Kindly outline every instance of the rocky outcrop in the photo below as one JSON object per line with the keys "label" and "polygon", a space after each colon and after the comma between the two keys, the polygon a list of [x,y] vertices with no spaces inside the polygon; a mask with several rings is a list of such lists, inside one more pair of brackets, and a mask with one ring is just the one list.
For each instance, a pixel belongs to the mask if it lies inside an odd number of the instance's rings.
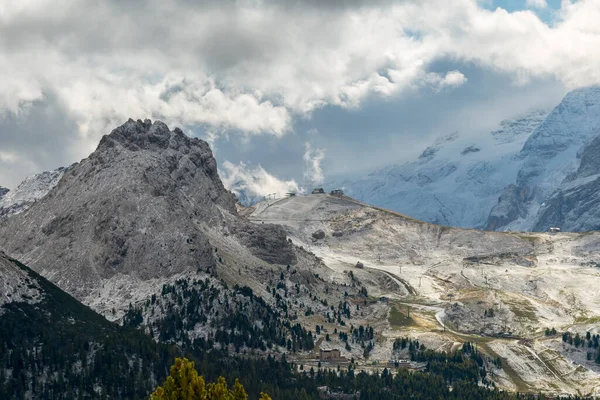
{"label": "rocky outcrop", "polygon": [[38,200],[45,196],[52,188],[56,186],[66,170],[67,169],[62,167],[55,170],[43,172],[26,178],[15,190],[11,191],[5,188],[0,188],[0,220],[21,213],[27,209]]}
{"label": "rocky outcrop", "polygon": [[237,215],[235,196],[224,188],[217,171],[217,164],[207,143],[195,138],[188,138],[178,127],[172,131],[162,122],[130,120],[102,138],[96,150],[86,159],[68,169],[54,188],[45,196],[30,206],[29,211],[0,222],[0,248],[54,281],[58,286],[81,299],[107,279],[117,276],[127,276],[143,280],[166,277],[189,271],[214,269],[219,258],[208,237],[223,237],[232,233],[245,243],[253,253],[270,262],[291,263],[291,247],[282,231],[266,227],[253,227]]}
{"label": "rocky outcrop", "polygon": [[496,230],[519,218],[524,218],[526,215],[526,210],[524,204],[528,193],[525,188],[519,188],[512,184],[505,188],[498,200],[498,202],[492,209],[487,219],[486,230]]}
{"label": "rocky outcrop", "polygon": [[314,231],[312,235],[313,239],[318,240],[324,239],[325,237],[326,236],[324,231],[319,229],[320,230]]}
{"label": "rocky outcrop", "polygon": [[247,248],[251,251],[253,255],[269,263],[287,265],[296,263],[296,257],[293,250],[292,242],[287,240],[287,235],[284,229],[280,225],[266,224],[257,225],[250,223],[245,223],[240,221],[238,227],[234,229],[236,235]]}
{"label": "rocky outcrop", "polygon": [[567,177],[557,191],[553,193],[541,208],[534,226],[533,231],[544,231],[556,226],[564,231],[587,231],[600,229],[600,135],[584,148],[581,159],[581,163],[576,173]]}

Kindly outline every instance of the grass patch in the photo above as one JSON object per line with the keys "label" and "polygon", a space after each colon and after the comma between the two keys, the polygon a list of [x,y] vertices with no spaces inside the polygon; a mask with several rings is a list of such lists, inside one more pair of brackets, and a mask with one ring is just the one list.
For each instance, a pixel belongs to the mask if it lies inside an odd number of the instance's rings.
{"label": "grass patch", "polygon": [[516,234],[517,237],[522,240],[527,241],[534,244],[540,241],[542,239],[538,236],[528,235],[520,234]]}
{"label": "grass patch", "polygon": [[408,307],[403,307],[403,309],[398,309],[397,306],[393,306],[390,311],[388,320],[391,326],[395,328],[399,328],[412,326],[416,326],[415,322],[412,318],[408,316]]}
{"label": "grass patch", "polygon": [[576,324],[593,324],[600,323],[600,316],[589,317],[583,316],[577,316],[579,317],[575,317],[574,322]]}
{"label": "grass patch", "polygon": [[510,311],[514,313],[516,317],[522,320],[526,320],[535,323],[539,322],[536,312],[536,308],[531,304],[531,302],[525,299],[521,299],[511,296],[507,296],[502,296],[502,300],[510,309]]}

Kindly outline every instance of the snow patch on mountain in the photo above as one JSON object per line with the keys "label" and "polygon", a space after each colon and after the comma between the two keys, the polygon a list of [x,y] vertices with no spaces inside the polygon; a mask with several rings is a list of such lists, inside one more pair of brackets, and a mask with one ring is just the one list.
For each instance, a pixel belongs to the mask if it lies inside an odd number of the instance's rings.
{"label": "snow patch on mountain", "polygon": [[478,136],[463,136],[456,132],[439,137],[421,153],[417,160],[403,164],[388,166],[375,171],[358,180],[342,180],[329,182],[326,186],[343,188],[349,195],[367,203],[391,209],[428,222],[460,227],[483,227],[490,210],[496,203],[504,187],[515,180],[523,162],[518,156],[521,149],[529,136],[547,115],[547,111],[535,110],[514,119],[502,121],[497,129],[492,132]]}
{"label": "snow patch on mountain", "polygon": [[2,188],[0,188],[0,220],[20,213],[26,210],[35,202],[43,197],[53,188],[57,185],[67,168],[62,167],[55,170],[43,172],[26,178],[15,190],[7,191],[2,195]]}

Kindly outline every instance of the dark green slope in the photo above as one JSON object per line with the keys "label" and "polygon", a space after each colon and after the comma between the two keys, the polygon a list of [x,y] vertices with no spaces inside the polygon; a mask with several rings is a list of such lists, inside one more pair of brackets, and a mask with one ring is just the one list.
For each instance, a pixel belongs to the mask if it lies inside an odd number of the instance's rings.
{"label": "dark green slope", "polygon": [[22,398],[63,399],[98,398],[125,399],[146,398],[157,382],[163,380],[174,357],[174,351],[169,347],[157,344],[150,338],[136,330],[122,328],[108,321],[30,269],[16,261],[0,254],[0,289],[11,275],[13,285],[17,274],[22,281],[18,285],[36,287],[43,297],[41,301],[32,304],[23,298],[3,305],[0,317],[0,398]]}

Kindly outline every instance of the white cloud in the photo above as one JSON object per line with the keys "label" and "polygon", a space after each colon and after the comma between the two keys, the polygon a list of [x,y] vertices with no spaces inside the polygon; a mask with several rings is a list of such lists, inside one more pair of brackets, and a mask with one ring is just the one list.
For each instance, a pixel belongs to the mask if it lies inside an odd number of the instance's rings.
{"label": "white cloud", "polygon": [[536,8],[543,9],[547,7],[548,5],[546,1],[547,0],[526,0],[526,7],[531,8]]}
{"label": "white cloud", "polygon": [[466,83],[467,79],[464,74],[459,71],[454,70],[449,72],[441,79],[440,83],[440,87],[457,87],[462,85]]}
{"label": "white cloud", "polygon": [[278,198],[285,196],[288,192],[302,192],[298,185],[294,180],[281,180],[267,172],[262,166],[251,168],[244,163],[234,164],[228,161],[224,161],[220,175],[226,188],[227,188],[237,195],[240,201],[245,204],[252,204],[261,200],[266,197],[273,195]]}
{"label": "white cloud", "polygon": [[16,154],[11,152],[0,151],[0,162],[3,163],[12,164],[18,161],[20,157]]}
{"label": "white cloud", "polygon": [[324,176],[321,164],[325,156],[325,149],[314,149],[309,141],[305,143],[304,164],[304,183],[309,186],[316,186],[322,184],[324,181]]}
{"label": "white cloud", "polygon": [[0,112],[23,113],[31,103],[51,92],[78,128],[77,136],[70,141],[70,154],[87,155],[101,136],[128,117],[162,119],[172,125],[205,125],[216,135],[231,131],[246,136],[265,134],[280,137],[289,132],[295,117],[310,117],[312,110],[329,105],[356,109],[368,96],[390,96],[427,86],[448,90],[466,83],[467,79],[460,71],[431,71],[432,65],[441,60],[450,60],[511,74],[518,84],[539,78],[558,78],[568,89],[600,82],[600,18],[600,1],[563,1],[555,23],[550,27],[529,10],[511,13],[499,8],[492,11],[482,8],[477,0],[421,0],[364,2],[357,1],[338,6],[324,2],[285,2],[242,0],[234,2],[204,1],[200,2],[147,0],[134,2],[80,0],[2,2],[0,9]]}

